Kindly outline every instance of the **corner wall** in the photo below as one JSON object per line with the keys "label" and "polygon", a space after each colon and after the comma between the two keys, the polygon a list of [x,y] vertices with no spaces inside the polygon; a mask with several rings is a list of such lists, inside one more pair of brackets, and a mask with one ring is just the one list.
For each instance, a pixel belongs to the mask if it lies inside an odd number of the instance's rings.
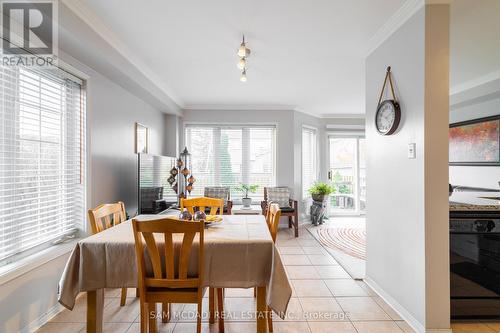
{"label": "corner wall", "polygon": [[[367,178],[367,282],[418,332],[431,332],[435,329],[449,331],[448,196],[446,192],[448,177],[447,173],[448,143],[448,43],[448,5],[427,5],[410,18],[366,59],[366,98]],[[397,133],[388,137],[377,134],[374,122],[377,103],[387,66],[391,66],[396,93],[401,105],[402,117]],[[407,147],[409,143],[416,143],[416,159],[407,159]]]}

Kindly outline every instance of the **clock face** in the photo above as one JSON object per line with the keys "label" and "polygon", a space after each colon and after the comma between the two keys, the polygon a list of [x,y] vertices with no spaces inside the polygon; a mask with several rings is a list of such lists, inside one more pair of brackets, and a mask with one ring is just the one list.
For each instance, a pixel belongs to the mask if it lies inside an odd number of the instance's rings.
{"label": "clock face", "polygon": [[399,124],[400,118],[401,113],[400,112],[399,104],[391,100],[384,100],[379,106],[377,110],[375,122],[377,130],[380,134],[384,135],[388,135],[393,134],[396,130]]}

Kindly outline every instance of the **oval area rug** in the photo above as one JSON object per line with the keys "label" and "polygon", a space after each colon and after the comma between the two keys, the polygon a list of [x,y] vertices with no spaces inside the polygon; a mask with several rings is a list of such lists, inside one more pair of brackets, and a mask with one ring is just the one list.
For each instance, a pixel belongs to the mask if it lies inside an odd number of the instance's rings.
{"label": "oval area rug", "polygon": [[317,230],[320,242],[327,247],[344,253],[351,256],[362,260],[366,260],[366,230],[363,228],[357,228],[340,227],[336,228],[326,228]]}

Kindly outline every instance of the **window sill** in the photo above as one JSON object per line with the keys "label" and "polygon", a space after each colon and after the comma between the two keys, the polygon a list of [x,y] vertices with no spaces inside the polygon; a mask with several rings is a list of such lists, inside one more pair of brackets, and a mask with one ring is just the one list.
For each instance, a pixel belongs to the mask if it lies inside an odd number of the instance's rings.
{"label": "window sill", "polygon": [[43,265],[51,261],[72,251],[76,244],[81,238],[79,239],[74,239],[66,243],[53,246],[37,253],[26,257],[14,262],[1,267],[0,268],[0,286],[1,286]]}

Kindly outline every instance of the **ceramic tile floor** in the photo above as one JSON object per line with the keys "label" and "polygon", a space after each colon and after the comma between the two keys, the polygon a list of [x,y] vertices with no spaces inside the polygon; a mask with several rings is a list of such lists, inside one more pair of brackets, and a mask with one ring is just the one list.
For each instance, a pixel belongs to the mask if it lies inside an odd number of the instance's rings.
{"label": "ceramic tile floor", "polygon": [[[379,333],[414,332],[411,328],[379,297],[363,282],[353,280],[320,245],[305,228],[301,228],[299,238],[295,239],[290,229],[280,229],[277,244],[292,285],[293,293],[285,320],[274,317],[274,333]],[[126,307],[119,307],[120,289],[106,290],[104,314],[104,332],[122,333],[139,332],[139,303],[134,290],[129,291]],[[244,314],[255,309],[255,300],[253,296],[253,289],[226,289],[225,310],[232,315],[226,320],[225,329],[226,333],[252,333],[256,331],[255,323]],[[70,333],[85,332],[86,296],[81,294],[73,311],[64,310],[36,332],[40,333]],[[192,316],[195,305],[180,305],[173,306],[174,319],[168,324],[158,323],[159,333],[171,333],[196,332],[195,320]],[[453,332],[458,333],[500,333],[500,324],[476,323],[453,324]],[[203,332],[218,332],[217,325],[209,325],[207,319],[208,301],[205,297],[203,306],[204,314]]]}

